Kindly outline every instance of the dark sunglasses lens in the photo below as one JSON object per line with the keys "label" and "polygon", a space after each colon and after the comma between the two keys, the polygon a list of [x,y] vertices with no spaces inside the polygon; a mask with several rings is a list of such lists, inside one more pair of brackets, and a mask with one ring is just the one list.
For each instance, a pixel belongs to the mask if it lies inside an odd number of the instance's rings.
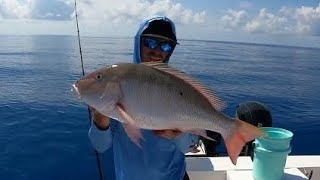
{"label": "dark sunglasses lens", "polygon": [[156,49],[158,45],[157,41],[153,39],[149,38],[145,38],[144,43],[144,45],[151,49]]}
{"label": "dark sunglasses lens", "polygon": [[172,47],[170,43],[164,43],[161,45],[161,49],[162,51],[167,53],[171,51]]}

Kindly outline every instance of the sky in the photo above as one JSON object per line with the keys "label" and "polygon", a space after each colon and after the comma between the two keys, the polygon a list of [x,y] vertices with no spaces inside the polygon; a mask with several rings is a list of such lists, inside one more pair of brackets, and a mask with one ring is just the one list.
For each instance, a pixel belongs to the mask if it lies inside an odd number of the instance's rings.
{"label": "sky", "polygon": [[[145,0],[77,0],[77,6],[80,29],[81,36],[133,37],[137,30],[140,21],[147,17],[157,14],[169,17],[176,25],[178,39],[193,39],[227,41],[246,42],[297,45],[300,45],[320,47],[320,0],[254,0],[250,1],[234,0]],[[76,30],[74,4],[74,0],[0,0],[0,35],[25,35],[44,34],[67,35],[76,35]]]}

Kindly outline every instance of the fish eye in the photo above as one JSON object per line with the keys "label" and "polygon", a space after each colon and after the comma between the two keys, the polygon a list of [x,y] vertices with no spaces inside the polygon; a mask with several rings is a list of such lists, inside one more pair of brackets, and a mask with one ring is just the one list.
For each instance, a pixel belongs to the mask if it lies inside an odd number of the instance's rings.
{"label": "fish eye", "polygon": [[96,77],[97,80],[101,80],[103,76],[101,75],[103,74],[97,74]]}

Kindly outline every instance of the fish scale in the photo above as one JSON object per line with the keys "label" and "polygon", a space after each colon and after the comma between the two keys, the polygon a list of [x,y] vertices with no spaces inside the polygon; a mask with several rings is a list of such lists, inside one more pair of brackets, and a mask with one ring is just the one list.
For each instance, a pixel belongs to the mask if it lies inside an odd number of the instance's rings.
{"label": "fish scale", "polygon": [[124,63],[120,63],[99,69],[89,74],[76,82],[73,87],[81,99],[90,106],[96,109],[102,114],[116,119],[123,123],[123,125],[130,139],[140,147],[139,141],[143,138],[140,132],[139,128],[154,130],[171,129],[200,135],[211,140],[206,134],[205,130],[216,131],[222,135],[232,162],[236,164],[237,158],[246,142],[265,135],[260,129],[238,119],[234,119],[227,116],[220,111],[225,104],[217,97],[215,92],[190,76],[163,63],[146,63],[140,64]]}

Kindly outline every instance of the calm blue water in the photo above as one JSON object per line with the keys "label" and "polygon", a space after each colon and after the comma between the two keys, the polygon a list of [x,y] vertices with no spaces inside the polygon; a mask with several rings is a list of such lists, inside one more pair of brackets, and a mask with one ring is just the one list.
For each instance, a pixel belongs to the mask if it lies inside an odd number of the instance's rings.
{"label": "calm blue water", "polygon": [[[0,36],[0,173],[0,179],[98,179],[98,172],[94,153],[89,143],[87,135],[89,124],[86,106],[76,101],[70,92],[70,86],[76,79],[81,77],[81,71],[79,51],[76,37],[66,36]],[[172,65],[194,76],[212,87],[228,104],[225,113],[234,117],[236,105],[241,102],[250,100],[259,101],[267,105],[271,110],[273,118],[274,126],[286,128],[294,132],[293,147],[293,154],[320,154],[320,145],[317,141],[320,137],[320,80],[320,49],[314,49],[280,46],[198,41],[181,41],[171,59]],[[86,73],[103,65],[115,62],[131,62],[133,44],[132,39],[110,38],[82,38],[83,53]],[[108,167],[103,163],[104,174],[108,177]],[[101,161],[111,160],[104,154]]]}

